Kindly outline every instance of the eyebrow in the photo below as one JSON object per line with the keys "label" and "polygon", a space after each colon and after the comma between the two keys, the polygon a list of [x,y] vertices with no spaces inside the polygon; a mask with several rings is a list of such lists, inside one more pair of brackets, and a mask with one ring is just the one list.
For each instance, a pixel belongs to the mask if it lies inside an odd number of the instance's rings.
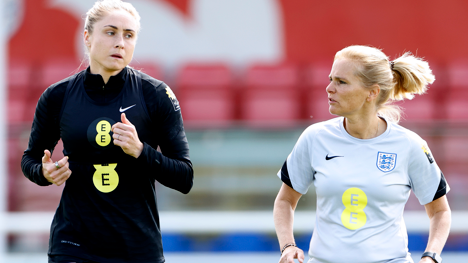
{"label": "eyebrow", "polygon": [[[348,81],[347,79],[342,77],[336,76],[334,78],[335,79],[341,80]],[[329,77],[329,78],[333,79],[333,78],[330,74]]]}
{"label": "eyebrow", "polygon": [[[113,28],[117,30],[119,28],[113,25],[107,25],[103,27],[109,27]],[[131,29],[123,29],[124,31],[128,31],[135,32],[135,30]]]}

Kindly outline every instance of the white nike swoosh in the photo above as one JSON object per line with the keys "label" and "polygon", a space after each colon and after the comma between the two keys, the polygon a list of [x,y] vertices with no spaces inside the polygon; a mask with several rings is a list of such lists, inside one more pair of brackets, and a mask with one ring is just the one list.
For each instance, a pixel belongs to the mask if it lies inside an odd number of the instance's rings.
{"label": "white nike swoosh", "polygon": [[127,107],[123,109],[122,108],[121,106],[119,110],[121,113],[124,112],[129,109],[137,105],[135,103],[134,105]]}

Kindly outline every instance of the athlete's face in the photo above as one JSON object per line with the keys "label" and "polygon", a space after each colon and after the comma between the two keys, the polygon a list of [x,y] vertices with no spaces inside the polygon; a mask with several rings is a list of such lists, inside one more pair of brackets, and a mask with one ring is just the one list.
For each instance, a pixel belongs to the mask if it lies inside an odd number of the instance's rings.
{"label": "athlete's face", "polygon": [[86,30],[84,34],[85,43],[88,49],[91,71],[93,74],[110,75],[118,74],[121,70],[129,64],[132,59],[134,50],[136,44],[138,27],[136,19],[129,13],[124,10],[113,10],[94,24],[93,32],[91,34]]}
{"label": "athlete's face", "polygon": [[327,87],[326,90],[328,94],[329,110],[331,114],[347,117],[355,116],[360,114],[364,114],[368,107],[369,90],[365,88],[359,78],[355,75],[356,67],[355,63],[345,58],[340,58],[334,61],[330,75],[330,83]]}

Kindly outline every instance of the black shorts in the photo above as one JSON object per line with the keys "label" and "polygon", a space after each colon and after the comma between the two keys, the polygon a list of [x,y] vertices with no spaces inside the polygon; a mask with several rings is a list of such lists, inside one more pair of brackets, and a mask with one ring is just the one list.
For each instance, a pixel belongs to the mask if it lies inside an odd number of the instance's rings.
{"label": "black shorts", "polygon": [[48,263],[100,263],[98,262],[97,262],[89,260],[76,257],[67,255],[49,255],[48,258]]}

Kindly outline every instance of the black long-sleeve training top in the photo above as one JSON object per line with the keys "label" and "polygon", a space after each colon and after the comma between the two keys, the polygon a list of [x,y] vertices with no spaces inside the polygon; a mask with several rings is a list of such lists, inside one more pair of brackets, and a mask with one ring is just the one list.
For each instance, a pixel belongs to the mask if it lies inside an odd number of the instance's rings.
{"label": "black long-sleeve training top", "polygon": [[[72,255],[100,262],[164,262],[156,201],[155,180],[166,186],[187,194],[193,185],[193,172],[179,104],[170,88],[162,82],[130,68],[125,68],[105,84],[101,76],[91,74],[88,69],[52,85],[42,95],[38,102],[32,126],[28,148],[24,153],[21,164],[23,172],[27,178],[39,185],[44,186],[51,184],[43,176],[41,159],[46,148],[52,152],[60,137],[64,145],[64,155],[69,157],[70,169],[72,173],[66,184],[52,224],[49,251],[51,255]],[[125,154],[121,148],[113,144],[110,128],[114,123],[121,121],[120,116],[123,111],[136,128],[140,140],[144,145],[141,155],[137,158]],[[156,150],[159,145],[162,153]]]}

